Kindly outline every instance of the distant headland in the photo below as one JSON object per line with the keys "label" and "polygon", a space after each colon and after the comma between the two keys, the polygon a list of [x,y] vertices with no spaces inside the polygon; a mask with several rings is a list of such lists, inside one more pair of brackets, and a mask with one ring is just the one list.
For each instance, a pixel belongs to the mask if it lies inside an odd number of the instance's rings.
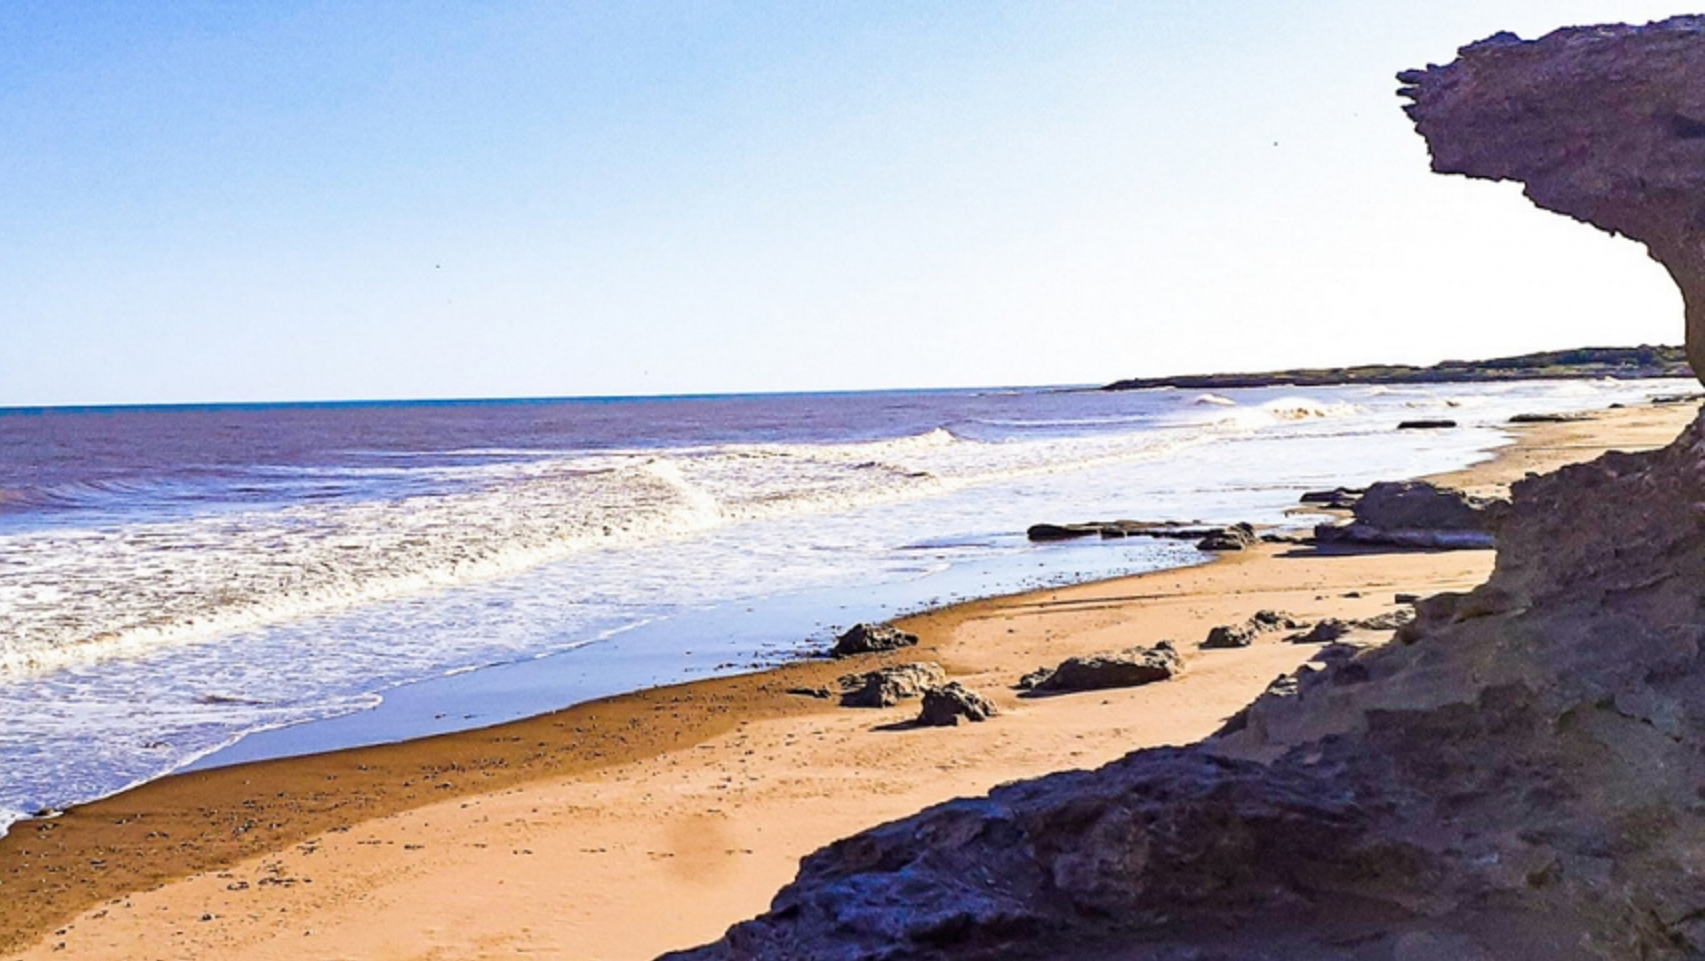
{"label": "distant headland", "polygon": [[1551,378],[1589,378],[1606,377],[1624,379],[1695,376],[1681,346],[1643,345],[1635,347],[1588,347],[1474,361],[1447,360],[1428,367],[1378,364],[1344,367],[1296,369],[1256,373],[1207,374],[1118,380],[1100,389],[1111,391],[1167,387],[1191,389],[1217,389],[1290,385],[1307,387],[1347,384],[1392,384],[1474,382]]}

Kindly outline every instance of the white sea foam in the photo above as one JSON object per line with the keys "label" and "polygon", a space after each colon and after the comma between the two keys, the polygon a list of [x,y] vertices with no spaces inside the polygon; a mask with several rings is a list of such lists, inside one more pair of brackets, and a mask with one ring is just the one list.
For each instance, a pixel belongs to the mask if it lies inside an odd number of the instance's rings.
{"label": "white sea foam", "polygon": [[965,442],[943,428],[912,436],[856,444],[736,445],[656,451],[627,451],[480,466],[462,471],[463,491],[382,501],[313,503],[96,529],[39,531],[0,536],[0,675],[36,672],[94,660],[127,657],[268,624],[510,575],[587,550],[618,548],[753,519],[851,509],[1019,477],[1075,470],[1130,457],[1155,456],[1201,439],[1180,431],[1005,443]]}

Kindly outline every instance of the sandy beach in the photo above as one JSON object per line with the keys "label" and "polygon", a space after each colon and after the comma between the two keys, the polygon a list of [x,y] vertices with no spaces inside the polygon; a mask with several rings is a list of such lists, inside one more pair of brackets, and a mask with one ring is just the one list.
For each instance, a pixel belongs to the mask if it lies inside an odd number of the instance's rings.
{"label": "sandy beach", "polygon": [[[715,939],[729,924],[761,911],[804,855],[832,840],[947,799],[1053,771],[1097,766],[1138,748],[1198,740],[1318,649],[1269,635],[1246,650],[1198,651],[1208,629],[1275,608],[1304,619],[1369,617],[1399,608],[1394,596],[1466,589],[1486,578],[1492,552],[1329,553],[1271,544],[1193,568],[965,604],[908,619],[922,644],[899,654],[793,664],[770,672],[645,691],[495,728],[385,746],[170,777],[48,820],[21,822],[0,843],[0,941],[11,958],[477,958],[526,954],[562,958],[637,959]],[[1641,450],[1668,442],[1696,411],[1681,404],[1607,411],[1586,420],[1523,427],[1495,459],[1439,480],[1478,493],[1610,449]],[[912,727],[916,708],[852,709],[788,691],[821,687],[850,671],[919,660],[938,661],[952,678],[993,698],[1002,714],[986,723],[938,729]],[[1021,674],[1067,656],[1152,643],[1171,638],[1187,656],[1188,672],[1176,680],[1143,688],[1021,699],[1011,687]]]}

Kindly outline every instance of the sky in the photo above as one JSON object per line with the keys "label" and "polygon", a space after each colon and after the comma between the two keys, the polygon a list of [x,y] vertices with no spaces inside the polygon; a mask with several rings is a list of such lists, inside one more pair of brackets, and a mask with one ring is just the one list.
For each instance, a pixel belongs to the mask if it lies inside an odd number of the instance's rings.
{"label": "sky", "polygon": [[1130,376],[1481,357],[1568,346],[1681,342],[1681,298],[1643,248],[1530,206],[1515,186],[1436,176],[1395,92],[1397,70],[1450,61],[1457,47],[1507,28],[1529,39],[1566,24],[1654,20],[1687,10],[1631,0],[1128,0],[1124,2],[552,2],[449,0],[299,2],[0,0],[0,405],[662,394],[1099,383]]}

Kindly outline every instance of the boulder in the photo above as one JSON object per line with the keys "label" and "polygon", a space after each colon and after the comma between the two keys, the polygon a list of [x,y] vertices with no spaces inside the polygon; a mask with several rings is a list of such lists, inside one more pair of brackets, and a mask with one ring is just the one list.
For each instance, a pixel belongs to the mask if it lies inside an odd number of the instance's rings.
{"label": "boulder", "polygon": [[1052,675],[1054,668],[1042,666],[1021,676],[1014,685],[1014,689],[1022,691],[1028,691],[1033,689]]}
{"label": "boulder", "polygon": [[1245,523],[1238,523],[1228,527],[1215,530],[1209,533],[1196,544],[1197,550],[1208,551],[1241,551],[1254,544],[1259,540],[1252,525]]}
{"label": "boulder", "polygon": [[1248,647],[1261,635],[1272,631],[1301,628],[1302,624],[1283,612],[1263,610],[1258,611],[1242,624],[1217,626],[1211,629],[1199,646],[1203,649],[1230,649]]}
{"label": "boulder", "polygon": [[888,624],[877,624],[861,623],[855,625],[839,636],[831,652],[832,657],[840,658],[860,654],[890,651],[917,644],[919,639],[916,635],[902,631]]}
{"label": "boulder", "polygon": [[1320,542],[1438,549],[1485,548],[1493,546],[1493,531],[1506,502],[1478,497],[1423,481],[1374,483],[1353,505],[1353,519],[1348,525],[1324,524],[1315,527],[1315,538]]}
{"label": "boulder", "polygon": [[1327,618],[1317,623],[1307,631],[1291,636],[1288,640],[1293,643],[1306,644],[1324,644],[1336,641],[1346,635],[1355,625],[1337,618]]}
{"label": "boulder", "polygon": [[923,695],[921,711],[916,723],[923,726],[956,726],[963,720],[979,722],[994,716],[997,712],[993,704],[984,696],[955,682],[949,682],[943,686],[926,690]]}
{"label": "boulder", "polygon": [[870,672],[845,676],[840,679],[842,707],[888,708],[903,700],[921,697],[929,689],[940,686],[946,682],[946,674],[939,664],[931,662],[919,662],[881,668]]}
{"label": "boulder", "polygon": [[1139,686],[1171,679],[1184,671],[1184,661],[1169,641],[1162,641],[1152,647],[1134,647],[1121,651],[1068,658],[1041,678],[1031,678],[1033,690],[1050,692],[1068,692]]}
{"label": "boulder", "polygon": [[1447,419],[1414,419],[1401,421],[1395,429],[1402,430],[1425,429],[1449,429],[1459,426],[1455,420]]}

